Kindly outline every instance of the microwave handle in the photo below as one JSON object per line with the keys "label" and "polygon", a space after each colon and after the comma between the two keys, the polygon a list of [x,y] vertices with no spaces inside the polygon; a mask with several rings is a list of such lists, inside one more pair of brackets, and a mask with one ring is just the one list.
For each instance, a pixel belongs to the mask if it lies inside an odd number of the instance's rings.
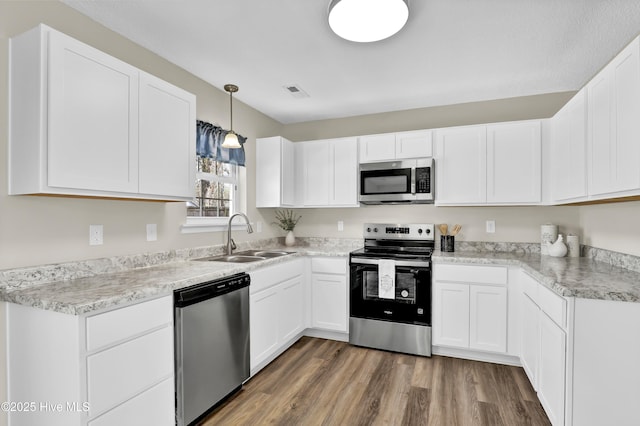
{"label": "microwave handle", "polygon": [[411,189],[411,194],[414,195],[416,194],[416,169],[417,168],[413,167],[411,169],[411,185],[410,183]]}

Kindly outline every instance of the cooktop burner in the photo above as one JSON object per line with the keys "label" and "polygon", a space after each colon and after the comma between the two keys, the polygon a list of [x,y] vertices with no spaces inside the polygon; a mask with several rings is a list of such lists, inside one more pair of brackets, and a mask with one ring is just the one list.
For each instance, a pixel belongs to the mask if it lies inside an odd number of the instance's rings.
{"label": "cooktop burner", "polygon": [[430,259],[435,243],[434,235],[435,233],[433,224],[383,224],[369,223],[364,225],[364,232],[365,246],[361,249],[351,252],[351,256],[362,257],[388,258],[405,259]]}

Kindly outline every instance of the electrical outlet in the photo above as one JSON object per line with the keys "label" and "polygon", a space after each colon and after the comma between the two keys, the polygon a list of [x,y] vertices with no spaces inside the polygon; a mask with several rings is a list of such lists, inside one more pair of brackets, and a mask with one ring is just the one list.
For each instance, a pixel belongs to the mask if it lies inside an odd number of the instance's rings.
{"label": "electrical outlet", "polygon": [[495,233],[495,220],[487,220],[486,223],[486,232],[489,233]]}
{"label": "electrical outlet", "polygon": [[90,232],[89,239],[89,244],[92,245],[102,245],[103,243],[103,225],[90,225],[89,234]]}
{"label": "electrical outlet", "polygon": [[147,224],[146,226],[147,240],[148,241],[157,241],[157,224]]}
{"label": "electrical outlet", "polygon": [[344,229],[344,222],[342,221],[338,221],[337,224],[338,231],[343,231]]}
{"label": "electrical outlet", "polygon": [[256,232],[261,234],[263,225],[262,221],[257,221],[256,224]]}

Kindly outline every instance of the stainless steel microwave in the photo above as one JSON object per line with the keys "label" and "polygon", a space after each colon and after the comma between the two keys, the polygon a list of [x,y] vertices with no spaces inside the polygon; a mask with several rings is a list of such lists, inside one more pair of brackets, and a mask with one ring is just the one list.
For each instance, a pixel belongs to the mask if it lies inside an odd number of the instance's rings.
{"label": "stainless steel microwave", "polygon": [[397,204],[420,203],[434,203],[434,158],[422,158],[385,162],[360,164],[359,170],[360,182],[360,191],[359,200],[361,204]]}

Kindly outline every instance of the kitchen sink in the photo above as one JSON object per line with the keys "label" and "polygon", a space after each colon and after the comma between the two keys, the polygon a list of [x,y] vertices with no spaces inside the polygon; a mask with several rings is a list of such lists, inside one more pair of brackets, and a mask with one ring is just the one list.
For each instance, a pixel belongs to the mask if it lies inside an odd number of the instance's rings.
{"label": "kitchen sink", "polygon": [[209,261],[235,263],[247,263],[259,261],[277,257],[285,256],[294,253],[290,252],[277,250],[247,250],[228,255],[213,256],[195,259],[195,261]]}

